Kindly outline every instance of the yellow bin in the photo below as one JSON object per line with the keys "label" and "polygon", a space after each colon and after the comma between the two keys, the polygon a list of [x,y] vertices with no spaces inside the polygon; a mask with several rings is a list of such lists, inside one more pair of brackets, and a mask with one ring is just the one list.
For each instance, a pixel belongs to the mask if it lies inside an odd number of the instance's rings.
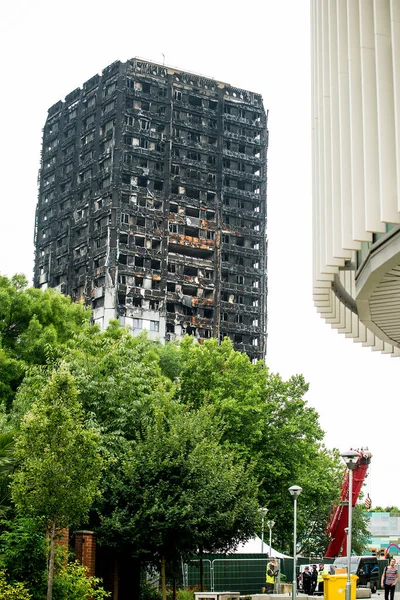
{"label": "yellow bin", "polygon": [[[346,596],[346,592],[347,574],[329,575],[323,573],[324,587],[324,600],[345,600]],[[356,583],[358,579],[357,575],[350,575],[351,583],[351,600],[356,600]]]}

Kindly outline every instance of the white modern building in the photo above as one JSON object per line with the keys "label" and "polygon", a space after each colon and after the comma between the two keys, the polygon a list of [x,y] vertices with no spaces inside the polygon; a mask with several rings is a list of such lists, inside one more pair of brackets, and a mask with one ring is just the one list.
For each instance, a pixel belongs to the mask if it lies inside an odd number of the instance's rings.
{"label": "white modern building", "polygon": [[400,357],[400,0],[311,0],[312,54],[313,184],[313,290],[315,304],[319,313],[334,328],[367,347]]}
{"label": "white modern building", "polygon": [[368,551],[379,556],[384,556],[386,550],[390,545],[390,554],[395,556],[398,559],[400,555],[400,515],[396,513],[384,512],[376,512],[372,511],[368,513],[369,519],[369,524],[368,526],[371,537],[368,546]]}

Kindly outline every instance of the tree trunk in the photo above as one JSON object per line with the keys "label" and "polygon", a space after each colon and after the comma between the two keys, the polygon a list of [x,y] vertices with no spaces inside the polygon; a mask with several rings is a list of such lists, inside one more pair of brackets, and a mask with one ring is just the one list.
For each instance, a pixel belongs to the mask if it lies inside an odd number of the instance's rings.
{"label": "tree trunk", "polygon": [[199,555],[200,579],[200,591],[203,592],[204,590],[204,572],[203,553],[202,548],[199,548]]}
{"label": "tree trunk", "polygon": [[166,587],[165,568],[165,559],[164,556],[161,560],[161,576],[162,596],[162,600],[166,600]]}
{"label": "tree trunk", "polygon": [[113,600],[118,600],[119,590],[119,563],[118,559],[114,559],[113,580]]}
{"label": "tree trunk", "polygon": [[173,593],[172,600],[176,600],[176,578],[174,575],[173,582]]}
{"label": "tree trunk", "polygon": [[47,596],[47,600],[52,600],[53,577],[54,573],[55,544],[56,524],[54,520],[51,527],[50,536],[50,551],[48,569],[48,579]]}

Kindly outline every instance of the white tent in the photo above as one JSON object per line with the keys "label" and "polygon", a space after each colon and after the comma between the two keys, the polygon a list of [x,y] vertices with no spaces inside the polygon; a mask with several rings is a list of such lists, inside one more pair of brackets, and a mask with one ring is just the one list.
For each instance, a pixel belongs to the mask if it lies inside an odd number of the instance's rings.
{"label": "white tent", "polygon": [[[262,543],[261,539],[257,536],[249,540],[245,543],[238,546],[234,553],[235,554],[258,554],[262,553],[268,555],[270,549],[269,544]],[[293,558],[289,556],[279,552],[271,546],[271,558]]]}

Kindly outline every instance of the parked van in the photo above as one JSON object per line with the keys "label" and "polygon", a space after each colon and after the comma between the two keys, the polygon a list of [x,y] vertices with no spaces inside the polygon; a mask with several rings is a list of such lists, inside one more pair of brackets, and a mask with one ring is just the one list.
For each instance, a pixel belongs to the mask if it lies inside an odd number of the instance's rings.
{"label": "parked van", "polygon": [[[358,576],[357,586],[364,587],[370,587],[372,593],[376,593],[379,582],[379,568],[376,556],[351,556],[351,573]],[[334,570],[343,568],[347,570],[348,561],[346,556],[335,559],[333,564]]]}

